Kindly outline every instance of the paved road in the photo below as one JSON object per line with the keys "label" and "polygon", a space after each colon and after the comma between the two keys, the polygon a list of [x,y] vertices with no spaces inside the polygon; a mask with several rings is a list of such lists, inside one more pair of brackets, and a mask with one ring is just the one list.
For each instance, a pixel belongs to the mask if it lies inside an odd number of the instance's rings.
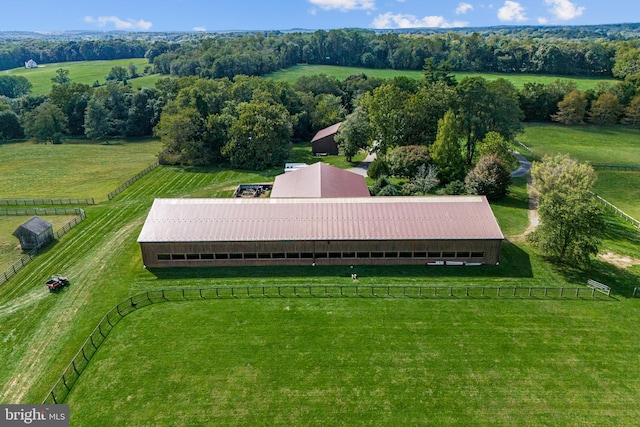
{"label": "paved road", "polygon": [[525,175],[528,174],[531,167],[531,162],[526,159],[523,155],[518,152],[515,152],[515,155],[519,162],[519,168],[513,172],[511,174],[512,177],[520,177]]}
{"label": "paved road", "polygon": [[370,164],[374,161],[376,157],[375,152],[374,154],[370,154],[356,167],[347,170],[366,177],[367,175],[367,171]]}

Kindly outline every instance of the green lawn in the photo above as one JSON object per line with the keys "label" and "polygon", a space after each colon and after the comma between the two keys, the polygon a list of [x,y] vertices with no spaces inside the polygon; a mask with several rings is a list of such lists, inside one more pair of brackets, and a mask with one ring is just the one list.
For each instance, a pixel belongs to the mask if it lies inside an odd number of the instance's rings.
{"label": "green lawn", "polygon": [[[633,339],[638,300],[628,299],[640,276],[640,267],[624,269],[597,260],[588,271],[550,264],[517,236],[527,227],[527,203],[524,179],[515,181],[510,198],[492,207],[509,240],[504,243],[500,265],[471,268],[429,268],[422,266],[357,266],[362,286],[493,286],[576,287],[592,278],[613,286],[613,298],[461,297],[432,299],[371,297],[325,298],[247,298],[174,302],[143,308],[122,320],[108,336],[69,396],[73,426],[186,424],[201,425],[632,425],[640,415],[635,399],[640,392],[640,375],[633,368],[640,360],[640,341]],[[113,200],[86,207],[87,218],[0,288],[0,403],[40,403],[103,315],[120,301],[145,290],[190,287],[230,286],[353,285],[348,267],[176,269],[149,271],[143,267],[137,237],[155,197],[228,197],[239,183],[271,181],[281,168],[257,173],[219,168],[161,167],[149,173]],[[102,149],[96,157],[109,158],[85,175],[75,174],[70,186],[103,179],[120,160],[133,158],[136,143],[119,146],[31,146],[24,144],[0,146],[10,156],[10,182],[20,176],[18,164],[24,158],[51,157],[57,148]],[[638,235],[612,219],[615,226],[607,237],[606,246],[633,253]],[[57,294],[49,294],[42,281],[55,272],[68,275],[72,285]],[[155,157],[157,142],[140,142],[140,158]],[[27,188],[48,187],[42,174],[32,176]],[[93,183],[90,193],[111,191],[116,186]],[[304,144],[291,160],[306,159]],[[17,185],[3,197],[21,197]]]}
{"label": "green lawn", "polygon": [[[141,58],[126,59],[103,61],[88,61],[41,64],[38,68],[30,69],[20,68],[4,71],[0,71],[0,73],[9,75],[26,77],[33,85],[31,93],[37,95],[49,93],[53,84],[51,79],[56,76],[56,71],[61,68],[65,69],[69,71],[69,77],[73,82],[93,85],[96,81],[101,84],[105,83],[106,77],[114,66],[121,66],[127,68],[129,64],[135,64],[138,70],[138,73],[142,73],[145,66],[149,64],[147,59]],[[152,87],[158,77],[148,76],[138,78]],[[141,86],[137,79],[132,79],[131,82],[134,87]]]}
{"label": "green lawn", "polygon": [[[363,73],[370,77],[385,79],[390,79],[403,76],[416,79],[422,79],[424,74],[420,71],[405,70],[371,69],[352,67],[346,67],[323,65],[309,65],[301,64],[282,70],[271,73],[266,76],[271,78],[284,80],[293,83],[303,76],[323,74],[342,80],[354,74]],[[579,89],[584,90],[595,88],[598,83],[606,82],[615,83],[615,80],[611,79],[579,77],[568,77],[545,75],[519,74],[480,73],[462,72],[453,72],[458,81],[466,77],[475,76],[481,76],[490,81],[502,77],[512,82],[516,87],[521,88],[526,83],[534,82],[546,84],[552,83],[559,79],[563,81],[574,81]]]}
{"label": "green lawn", "polygon": [[159,140],[150,139],[131,142],[115,141],[105,144],[70,140],[61,145],[37,144],[31,142],[0,145],[0,151],[2,158],[2,186],[0,186],[0,199],[7,198],[29,199],[34,198],[95,198],[96,202],[105,199],[108,194],[137,173],[156,161],[161,148]]}

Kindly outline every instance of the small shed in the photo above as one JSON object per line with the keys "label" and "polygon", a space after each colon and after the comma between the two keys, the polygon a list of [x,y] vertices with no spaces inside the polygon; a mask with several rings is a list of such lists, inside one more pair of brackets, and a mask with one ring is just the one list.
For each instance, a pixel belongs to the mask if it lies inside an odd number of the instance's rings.
{"label": "small shed", "polygon": [[20,245],[23,250],[30,250],[39,248],[45,245],[54,239],[53,227],[52,224],[36,215],[31,218],[19,226],[12,234],[20,241]]}
{"label": "small shed", "polygon": [[29,59],[29,60],[25,62],[25,68],[30,69],[39,67],[38,66],[38,65],[33,59]]}
{"label": "small shed", "polygon": [[340,122],[317,132],[311,142],[313,155],[337,155],[339,152],[337,143],[335,140],[335,136],[337,133],[342,122]]}

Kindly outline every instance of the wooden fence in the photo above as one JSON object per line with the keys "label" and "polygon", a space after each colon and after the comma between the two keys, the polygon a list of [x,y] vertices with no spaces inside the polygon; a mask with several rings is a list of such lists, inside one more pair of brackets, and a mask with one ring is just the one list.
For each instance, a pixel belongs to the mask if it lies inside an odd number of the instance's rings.
{"label": "wooden fence", "polygon": [[94,198],[75,199],[71,198],[48,198],[44,199],[0,199],[0,206],[27,206],[50,205],[95,205],[95,201]]}
{"label": "wooden fence", "polygon": [[337,297],[350,298],[422,298],[426,299],[441,298],[510,298],[531,299],[604,298],[603,294],[596,294],[595,290],[583,287],[573,288],[554,288],[503,286],[496,287],[424,286],[361,286],[356,284],[348,286],[288,286],[185,288],[154,290],[136,294],[119,303],[107,312],[89,335],[44,400],[42,404],[59,404],[65,400],[74,385],[110,332],[121,319],[140,308],[159,302],[216,299],[261,298],[333,298]]}
{"label": "wooden fence", "polygon": [[131,185],[144,176],[159,166],[159,162],[155,162],[144,170],[140,172],[128,180],[112,192],[108,194],[108,200],[110,200],[117,196]]}
{"label": "wooden fence", "polygon": [[0,209],[0,216],[30,216],[37,215],[41,216],[64,215],[72,215],[83,216],[85,215],[83,210],[79,208],[27,208],[23,209]]}
{"label": "wooden fence", "polygon": [[[27,264],[35,257],[39,248],[36,248],[24,255],[17,261],[10,266],[7,270],[0,274],[0,285],[4,284],[7,281],[14,276]],[[81,209],[70,209],[70,211],[78,215],[69,221],[61,228],[54,233],[55,238],[59,239],[71,230],[75,226],[86,218],[85,212]],[[67,215],[70,213],[58,213],[58,215]]]}
{"label": "wooden fence", "polygon": [[602,204],[607,208],[633,225],[637,228],[640,228],[640,221],[632,217],[624,212],[620,209],[603,198],[594,193],[592,193],[598,201]]}
{"label": "wooden fence", "polygon": [[624,164],[618,164],[596,163],[590,164],[594,169],[599,170],[606,170],[627,171],[631,171],[640,172],[640,165]]}

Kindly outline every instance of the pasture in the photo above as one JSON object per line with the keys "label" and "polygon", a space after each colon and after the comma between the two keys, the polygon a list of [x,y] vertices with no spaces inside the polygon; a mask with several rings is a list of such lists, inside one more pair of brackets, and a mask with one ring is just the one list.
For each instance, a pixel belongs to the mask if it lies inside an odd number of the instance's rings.
{"label": "pasture", "polygon": [[[186,300],[147,306],[123,319],[107,337],[68,397],[73,425],[153,425],[182,423],[194,425],[372,425],[461,425],[631,425],[640,415],[635,399],[640,391],[640,375],[634,367],[640,360],[640,341],[633,339],[638,301],[629,297],[640,276],[639,266],[622,268],[597,259],[588,271],[548,264],[521,236],[528,224],[526,181],[515,180],[510,197],[492,207],[507,237],[500,265],[472,268],[356,267],[362,286],[484,286],[582,287],[590,277],[613,286],[613,297],[549,298],[508,297],[398,298],[317,298],[307,297]],[[158,167],[113,200],[86,207],[87,219],[38,257],[0,289],[0,403],[41,403],[103,314],[130,295],[149,290],[189,287],[351,285],[350,269],[343,267],[180,269],[153,271],[143,269],[137,237],[154,197],[229,197],[238,183],[271,181],[281,170],[252,173],[224,168]],[[602,249],[637,254],[637,232],[611,217],[613,227]],[[57,294],[49,294],[42,281],[55,272],[69,275],[72,285]],[[94,183],[88,196],[113,190],[120,182],[111,185]],[[46,178],[38,174],[26,188],[33,192],[46,185]],[[114,160],[96,166],[92,176],[107,176]],[[157,145],[137,145],[148,157],[156,156]],[[148,165],[144,154],[131,175]],[[79,175],[67,185],[81,185],[88,177]],[[71,145],[81,153],[92,145]],[[303,144],[294,158],[305,158]],[[7,190],[5,197],[24,197]],[[8,177],[20,175],[16,168]]]}
{"label": "pasture", "polygon": [[[302,64],[271,73],[265,76],[280,80],[285,80],[293,84],[301,77],[319,74],[324,74],[342,81],[351,75],[363,73],[369,77],[384,79],[392,79],[396,77],[407,77],[415,79],[422,79],[424,74],[420,71],[406,70],[372,69],[353,67],[345,67],[325,65],[313,65]],[[607,83],[614,84],[615,80],[607,78],[567,77],[547,75],[521,74],[482,73],[462,72],[452,72],[458,81],[466,77],[480,76],[490,81],[500,78],[504,78],[512,82],[516,88],[522,88],[525,83],[538,83],[549,84],[558,80],[575,82],[578,89],[582,91],[595,88],[598,84]]]}
{"label": "pasture", "polygon": [[[127,68],[129,64],[135,64],[139,74],[143,72],[145,66],[149,64],[147,59],[141,58],[132,58],[126,59],[103,61],[86,61],[72,62],[41,64],[36,68],[31,69],[19,68],[4,71],[0,71],[0,73],[16,76],[22,76],[28,79],[33,85],[31,94],[42,95],[49,93],[53,84],[51,79],[56,76],[56,71],[61,68],[69,71],[69,78],[74,82],[92,85],[96,82],[104,85],[106,77],[114,66],[121,66]],[[130,82],[135,87],[153,87],[158,76],[145,76],[135,79],[131,79]],[[140,79],[143,83],[137,82]]]}

